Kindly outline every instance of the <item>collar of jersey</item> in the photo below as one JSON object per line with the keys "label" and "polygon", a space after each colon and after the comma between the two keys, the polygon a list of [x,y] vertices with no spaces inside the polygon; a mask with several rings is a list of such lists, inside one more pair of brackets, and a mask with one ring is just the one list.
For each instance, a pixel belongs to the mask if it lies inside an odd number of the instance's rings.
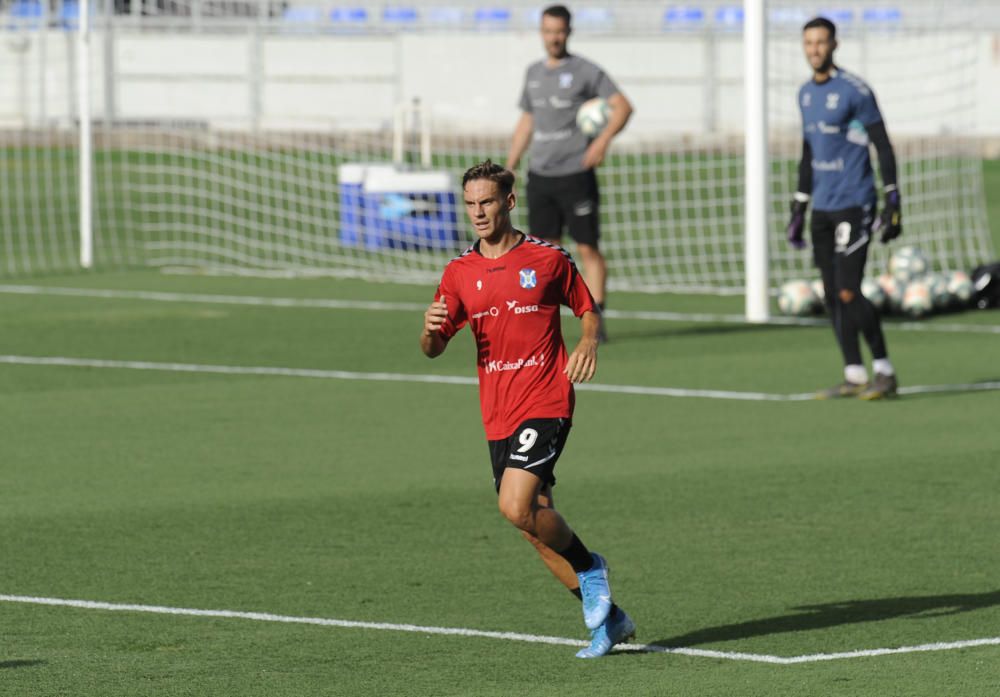
{"label": "collar of jersey", "polygon": [[[527,234],[520,231],[514,230],[522,235],[521,239],[510,249],[502,255],[496,259],[490,259],[491,261],[499,259],[516,249],[527,240]],[[473,245],[473,250],[478,254],[485,259],[487,259],[481,252],[480,249],[481,240],[477,240]]]}
{"label": "collar of jersey", "polygon": [[565,57],[557,64],[553,67],[548,66],[547,58],[541,62],[546,70],[551,71],[558,70],[564,68],[574,55],[567,53]]}
{"label": "collar of jersey", "polygon": [[838,77],[840,71],[836,67],[832,67],[830,72],[828,80],[822,83],[817,82],[814,77],[810,80],[816,85],[824,85],[828,84],[833,80]]}

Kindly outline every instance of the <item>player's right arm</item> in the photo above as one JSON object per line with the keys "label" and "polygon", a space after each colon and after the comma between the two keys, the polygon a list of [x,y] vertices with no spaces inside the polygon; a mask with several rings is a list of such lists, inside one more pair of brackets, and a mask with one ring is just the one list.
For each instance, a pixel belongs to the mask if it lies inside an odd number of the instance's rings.
{"label": "player's right arm", "polygon": [[803,139],[802,156],[799,165],[797,190],[790,205],[791,215],[789,223],[786,229],[787,239],[790,245],[796,249],[803,249],[806,245],[804,238],[805,217],[811,195],[812,185],[812,152],[808,140]]}
{"label": "player's right arm", "polygon": [[425,313],[425,321],[423,331],[420,338],[421,350],[430,358],[435,358],[445,351],[449,339],[444,336],[441,331],[448,319],[448,314],[446,298],[443,294],[439,299],[432,302]]}
{"label": "player's right arm", "polygon": [[521,158],[527,149],[532,139],[534,127],[532,112],[522,111],[521,116],[516,125],[514,131],[511,141],[506,163],[506,168],[511,171],[515,171],[519,163]]}

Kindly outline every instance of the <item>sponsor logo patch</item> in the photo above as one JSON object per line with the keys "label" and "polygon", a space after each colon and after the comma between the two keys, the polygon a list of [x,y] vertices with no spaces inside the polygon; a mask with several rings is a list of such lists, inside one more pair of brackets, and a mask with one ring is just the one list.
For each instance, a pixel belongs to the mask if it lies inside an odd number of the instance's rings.
{"label": "sponsor logo patch", "polygon": [[515,361],[491,360],[484,363],[484,369],[487,374],[498,372],[514,371],[532,367],[544,367],[544,354],[539,354],[536,356],[532,356],[526,359],[522,358]]}

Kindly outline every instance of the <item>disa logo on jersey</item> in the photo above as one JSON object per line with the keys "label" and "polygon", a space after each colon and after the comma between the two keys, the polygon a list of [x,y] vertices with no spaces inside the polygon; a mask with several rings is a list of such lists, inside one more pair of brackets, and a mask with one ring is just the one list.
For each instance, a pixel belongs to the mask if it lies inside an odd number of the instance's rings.
{"label": "disa logo on jersey", "polygon": [[537,283],[537,277],[535,269],[526,268],[519,271],[519,282],[521,287],[525,289],[531,289],[536,287]]}
{"label": "disa logo on jersey", "polygon": [[506,300],[508,310],[512,311],[516,314],[526,314],[540,311],[538,304],[520,306],[518,300]]}

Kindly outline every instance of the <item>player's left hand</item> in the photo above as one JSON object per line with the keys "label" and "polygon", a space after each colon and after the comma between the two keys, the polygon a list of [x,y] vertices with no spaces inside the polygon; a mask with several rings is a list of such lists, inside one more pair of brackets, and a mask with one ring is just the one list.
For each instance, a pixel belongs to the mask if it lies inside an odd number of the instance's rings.
{"label": "player's left hand", "polygon": [[591,380],[596,372],[597,362],[597,349],[598,343],[596,339],[582,338],[569,357],[564,372],[572,383],[585,382]]}
{"label": "player's left hand", "polygon": [[599,166],[603,163],[609,145],[609,141],[599,136],[591,142],[584,154],[582,162],[583,166],[587,169],[592,169]]}
{"label": "player's left hand", "polygon": [[877,216],[872,228],[875,233],[881,232],[880,241],[884,244],[900,236],[902,232],[901,202],[898,190],[895,189],[886,193],[883,210]]}

